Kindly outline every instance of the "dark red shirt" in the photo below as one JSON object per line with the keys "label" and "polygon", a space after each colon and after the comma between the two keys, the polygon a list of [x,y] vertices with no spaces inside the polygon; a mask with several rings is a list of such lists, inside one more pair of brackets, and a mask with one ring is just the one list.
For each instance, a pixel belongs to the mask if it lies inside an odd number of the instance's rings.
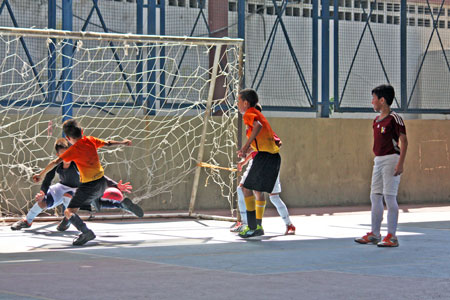
{"label": "dark red shirt", "polygon": [[378,115],[374,120],[373,123],[374,140],[373,151],[376,156],[383,156],[393,154],[400,154],[400,148],[398,144],[399,140],[400,134],[406,134],[406,129],[403,120],[399,115],[392,111],[389,115],[384,118],[380,120]]}

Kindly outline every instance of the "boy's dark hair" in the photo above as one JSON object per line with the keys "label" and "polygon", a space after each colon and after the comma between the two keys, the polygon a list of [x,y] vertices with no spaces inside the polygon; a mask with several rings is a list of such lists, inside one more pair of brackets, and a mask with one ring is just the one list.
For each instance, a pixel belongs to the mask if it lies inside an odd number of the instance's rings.
{"label": "boy's dark hair", "polygon": [[388,106],[392,106],[391,105],[393,102],[395,96],[395,92],[393,87],[391,85],[387,84],[383,84],[376,87],[372,90],[372,94],[375,94],[379,99],[384,98]]}
{"label": "boy's dark hair", "polygon": [[67,149],[69,148],[69,144],[67,140],[64,138],[60,138],[56,140],[54,147],[56,152],[57,152],[62,149]]}
{"label": "boy's dark hair", "polygon": [[240,91],[239,94],[244,101],[248,101],[250,105],[250,107],[255,107],[255,106],[259,101],[258,96],[255,90],[251,89],[244,89]]}
{"label": "boy's dark hair", "polygon": [[257,103],[255,106],[255,107],[258,111],[262,112],[262,108],[261,104]]}
{"label": "boy's dark hair", "polygon": [[75,119],[68,119],[70,120],[66,120],[63,124],[63,131],[66,136],[72,138],[76,139],[77,138],[81,138],[82,136],[82,130],[78,123]]}

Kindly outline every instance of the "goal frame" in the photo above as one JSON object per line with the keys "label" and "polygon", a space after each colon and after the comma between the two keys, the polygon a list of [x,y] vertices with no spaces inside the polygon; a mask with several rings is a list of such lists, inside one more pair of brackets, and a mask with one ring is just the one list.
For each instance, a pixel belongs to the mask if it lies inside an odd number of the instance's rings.
{"label": "goal frame", "polygon": [[[190,197],[188,213],[157,213],[153,214],[149,213],[144,215],[145,218],[185,218],[204,219],[228,221],[236,221],[236,217],[227,217],[196,213],[195,208],[197,200],[197,194],[202,167],[205,145],[205,140],[207,132],[208,122],[212,114],[211,110],[218,72],[221,53],[223,48],[231,45],[239,47],[238,58],[238,79],[239,83],[237,93],[242,88],[244,69],[244,39],[222,38],[206,38],[179,36],[165,36],[151,35],[129,34],[106,33],[92,32],[78,32],[50,29],[39,29],[0,27],[0,37],[4,36],[27,37],[45,38],[53,40],[57,39],[68,40],[104,40],[125,43],[129,42],[138,43],[152,43],[156,44],[173,43],[179,43],[184,46],[195,45],[212,45],[215,50],[207,99],[206,100],[206,107],[203,113],[203,123],[194,176],[194,180]],[[127,219],[132,216],[124,215],[110,214],[112,215],[97,215],[92,218],[99,220],[104,219],[118,219],[122,218]],[[49,216],[45,217],[37,217],[35,221],[49,221],[62,219],[58,216]],[[9,222],[17,220],[22,218],[16,217],[3,217],[0,210],[0,221]],[[238,139],[240,139],[240,133],[238,133]]]}

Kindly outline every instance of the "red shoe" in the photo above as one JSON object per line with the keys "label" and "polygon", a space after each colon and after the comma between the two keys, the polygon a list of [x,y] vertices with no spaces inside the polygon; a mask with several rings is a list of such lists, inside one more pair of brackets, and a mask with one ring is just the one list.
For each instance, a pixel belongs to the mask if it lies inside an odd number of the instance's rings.
{"label": "red shoe", "polygon": [[296,229],[294,225],[292,224],[290,224],[286,226],[285,236],[286,235],[295,235],[295,231]]}
{"label": "red shoe", "polygon": [[236,222],[236,224],[235,222],[231,228],[230,226],[230,232],[240,232],[242,230],[243,226],[244,225],[240,222]]}
{"label": "red shoe", "polygon": [[383,240],[383,241],[378,243],[377,246],[380,247],[398,247],[399,245],[398,240],[396,237],[389,233]]}
{"label": "red shoe", "polygon": [[360,238],[355,238],[355,242],[362,244],[369,244],[367,243],[377,244],[380,242],[381,238],[381,236],[378,236],[374,235],[371,231],[364,236]]}

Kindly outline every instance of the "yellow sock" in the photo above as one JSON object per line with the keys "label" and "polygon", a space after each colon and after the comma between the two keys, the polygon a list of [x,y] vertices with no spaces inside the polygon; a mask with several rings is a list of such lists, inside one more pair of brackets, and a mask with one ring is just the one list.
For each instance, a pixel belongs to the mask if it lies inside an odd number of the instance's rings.
{"label": "yellow sock", "polygon": [[244,198],[246,206],[246,210],[249,211],[255,211],[255,197],[253,194],[252,196],[246,197]]}
{"label": "yellow sock", "polygon": [[255,201],[256,203],[256,219],[262,219],[264,214],[266,203],[265,199],[264,201]]}

